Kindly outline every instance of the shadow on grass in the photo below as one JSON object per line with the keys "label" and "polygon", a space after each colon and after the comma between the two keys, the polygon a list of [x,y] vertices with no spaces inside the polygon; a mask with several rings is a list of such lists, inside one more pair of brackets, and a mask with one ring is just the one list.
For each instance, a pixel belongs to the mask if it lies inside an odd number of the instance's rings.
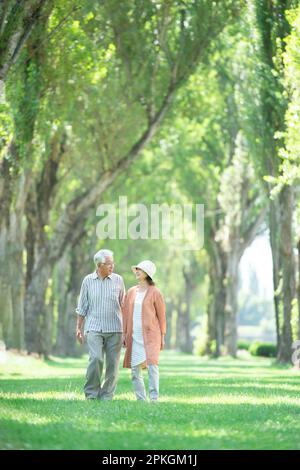
{"label": "shadow on grass", "polygon": [[[87,402],[79,400],[62,400],[58,404],[53,400],[44,400],[40,402],[32,399],[26,400],[27,409],[26,418],[21,416],[17,419],[1,419],[0,440],[3,446],[13,441],[14,448],[85,449],[166,449],[269,448],[299,448],[298,436],[300,431],[299,414],[299,407],[290,404],[288,410],[289,416],[294,417],[293,433],[291,435],[291,422],[285,419],[286,409],[277,404],[268,405],[254,404],[190,404],[164,403],[154,404],[120,400],[109,402]],[[39,418],[43,422],[36,422]]]}
{"label": "shadow on grass", "polygon": [[[202,377],[192,376],[188,373],[180,375],[165,375],[161,372],[160,379],[160,384],[161,396],[177,397],[190,399],[202,397],[211,397],[220,395],[229,396],[236,395],[246,397],[276,397],[281,396],[286,400],[299,398],[299,377],[289,377],[288,380],[285,376],[267,377],[260,377],[259,380],[253,376],[233,377],[226,377],[226,375],[218,377]],[[11,393],[15,396],[14,401],[21,400],[24,393],[31,395],[38,393],[78,393],[83,394],[83,387],[85,379],[84,374],[67,377],[46,377],[26,379],[22,378],[11,378],[1,381],[1,391],[4,395],[0,400],[4,403],[10,399],[9,394]],[[116,399],[121,393],[132,392],[132,388],[130,372],[126,370],[120,374],[117,388]],[[148,381],[147,373],[145,371],[144,375],[146,386]],[[53,400],[61,399],[56,396]],[[4,394],[8,394],[6,398]]]}
{"label": "shadow on grass", "polygon": [[[167,352],[162,358],[160,369],[161,401],[156,404],[136,402],[132,390],[130,370],[121,368],[116,397],[112,402],[86,401],[83,396],[83,389],[87,359],[58,359],[47,361],[51,376],[25,378],[15,374],[1,381],[0,448],[41,449],[217,449],[299,449],[300,417],[299,383],[300,374],[291,374],[280,367],[270,367],[269,361],[246,362],[214,360],[207,361],[185,355],[174,358]],[[55,377],[53,367],[64,369],[75,369],[75,375]],[[145,371],[144,376],[147,384],[147,375]],[[78,368],[84,369],[79,373]]]}

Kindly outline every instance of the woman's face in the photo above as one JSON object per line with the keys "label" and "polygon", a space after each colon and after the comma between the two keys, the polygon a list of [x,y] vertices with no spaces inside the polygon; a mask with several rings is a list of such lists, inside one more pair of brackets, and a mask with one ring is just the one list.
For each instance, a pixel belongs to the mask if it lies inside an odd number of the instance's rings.
{"label": "woman's face", "polygon": [[135,271],[136,279],[139,281],[145,280],[147,276],[147,275],[144,271],[139,268],[136,268]]}

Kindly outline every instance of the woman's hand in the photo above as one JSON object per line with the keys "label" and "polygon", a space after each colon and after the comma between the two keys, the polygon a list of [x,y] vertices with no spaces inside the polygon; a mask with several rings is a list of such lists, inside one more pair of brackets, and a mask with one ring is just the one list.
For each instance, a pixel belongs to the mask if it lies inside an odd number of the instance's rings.
{"label": "woman's hand", "polygon": [[165,346],[165,335],[162,335],[161,338],[161,350],[163,350]]}
{"label": "woman's hand", "polygon": [[127,347],[126,340],[126,335],[124,334],[122,334],[122,345],[125,349]]}

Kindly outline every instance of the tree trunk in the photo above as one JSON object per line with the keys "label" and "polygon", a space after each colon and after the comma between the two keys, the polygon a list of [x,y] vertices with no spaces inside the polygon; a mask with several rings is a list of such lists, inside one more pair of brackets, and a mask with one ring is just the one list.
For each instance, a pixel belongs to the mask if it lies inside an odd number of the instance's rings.
{"label": "tree trunk", "polygon": [[12,347],[13,341],[13,318],[12,297],[11,292],[10,277],[7,271],[7,228],[4,222],[2,226],[0,233],[0,316],[3,341],[4,341],[6,347],[8,348]]}
{"label": "tree trunk", "polygon": [[58,316],[57,325],[56,342],[54,348],[54,354],[60,356],[66,356],[65,338],[66,330],[65,326],[66,322],[66,314],[67,292],[68,285],[69,279],[69,271],[70,267],[69,260],[69,252],[65,252],[63,256],[56,266],[54,279],[57,285],[55,290],[58,303]]}
{"label": "tree trunk", "polygon": [[[220,244],[214,240],[212,236],[211,245],[213,250],[210,250],[210,267],[209,271],[210,275],[209,300],[208,307],[208,317],[206,349],[206,354],[216,356],[214,357],[219,357],[224,343],[225,318],[226,292],[224,282],[226,275],[226,255],[222,250]],[[216,346],[212,346],[214,342]]]}
{"label": "tree trunk", "polygon": [[45,298],[49,280],[52,272],[52,266],[49,262],[48,258],[48,254],[40,250],[36,256],[30,281],[27,287],[25,298],[25,340],[28,353],[36,352],[39,354],[45,354],[46,356],[50,354],[50,350],[44,349],[45,341],[44,336],[48,334],[49,332],[43,330],[47,324],[46,319],[47,312],[45,306]]}
{"label": "tree trunk", "polygon": [[12,159],[18,159],[18,155],[14,141],[11,141],[6,151],[7,155],[3,157],[0,163],[0,248],[0,319],[2,326],[2,332],[3,338],[6,348],[13,348],[13,310],[12,301],[11,282],[9,264],[9,232],[10,212],[12,203],[14,182],[15,181],[12,175]]}
{"label": "tree trunk", "polygon": [[280,316],[279,312],[280,298],[280,264],[279,241],[279,234],[280,218],[280,214],[279,205],[277,200],[270,200],[269,211],[269,219],[270,239],[270,243],[272,254],[272,260],[273,264],[272,267],[273,273],[274,303],[275,319],[276,331],[277,349],[279,352],[281,343],[280,326]]}
{"label": "tree trunk", "polygon": [[184,339],[182,349],[183,352],[191,354],[193,351],[193,344],[191,336],[191,317],[190,319],[191,311],[191,304],[192,290],[190,287],[190,283],[186,281],[185,298],[185,310],[183,318],[183,331]]}
{"label": "tree trunk", "polygon": [[[24,327],[24,280],[23,257],[24,248],[23,231],[23,216],[23,209],[21,213],[12,212],[10,224],[9,257],[8,263],[10,275],[12,300],[13,316],[13,347],[19,350],[23,350],[25,346]],[[23,196],[26,197],[23,192]]]}
{"label": "tree trunk", "polygon": [[292,308],[293,302],[296,296],[295,285],[295,265],[293,249],[293,235],[292,226],[293,212],[294,188],[290,186],[285,186],[279,194],[281,220],[280,229],[280,253],[282,272],[282,291],[283,313],[283,320],[281,332],[281,341],[280,348],[278,352],[278,360],[281,362],[291,362],[292,348],[292,331],[291,324]]}
{"label": "tree trunk", "polygon": [[237,303],[238,281],[239,252],[239,247],[237,242],[231,244],[231,250],[227,255],[227,263],[226,282],[225,286],[226,292],[225,317],[225,333],[224,338],[225,354],[231,355],[232,357],[236,357],[237,349],[237,317],[238,307]]}
{"label": "tree trunk", "polygon": [[30,188],[30,192],[27,199],[26,214],[28,222],[26,238],[27,260],[25,307],[25,321],[26,325],[25,332],[26,346],[29,353],[34,352],[48,356],[51,351],[52,345],[49,339],[52,322],[51,320],[52,316],[51,308],[45,305],[46,292],[55,262],[59,259],[50,258],[51,252],[50,245],[45,228],[48,224],[54,196],[57,186],[57,173],[61,162],[66,150],[66,135],[62,129],[58,129],[52,138],[50,147],[51,151],[39,177]]}
{"label": "tree trunk", "polygon": [[55,302],[53,290],[52,290],[50,298],[48,302],[46,302],[45,309],[45,314],[42,318],[42,325],[41,327],[42,335],[41,334],[43,357],[48,358],[52,350],[53,346],[54,321],[54,304]]}
{"label": "tree trunk", "polygon": [[183,321],[183,319],[184,313],[182,309],[182,301],[181,299],[177,302],[176,309],[177,314],[176,319],[176,331],[175,346],[176,350],[182,350],[183,342],[183,333],[182,335],[184,319]]}
{"label": "tree trunk", "polygon": [[[291,31],[291,24],[286,13],[293,2],[287,1],[277,2],[265,1],[263,2],[255,2],[255,10],[257,22],[257,30],[260,36],[260,55],[259,59],[263,65],[263,73],[258,76],[258,85],[260,85],[261,104],[262,120],[265,126],[263,152],[261,156],[262,167],[264,172],[261,176],[270,175],[277,178],[281,172],[281,164],[280,151],[284,146],[284,138],[273,137],[277,134],[283,136],[286,130],[285,116],[288,105],[288,96],[284,94],[284,85],[281,78],[281,71],[284,66],[284,54],[286,47],[286,39]],[[270,237],[273,259],[274,303],[275,309],[278,352],[278,360],[282,362],[291,362],[291,347],[292,336],[291,329],[291,315],[292,303],[295,293],[295,276],[292,243],[292,210],[293,188],[287,185],[279,192],[278,199],[270,202]],[[271,188],[267,185],[268,194]]]}
{"label": "tree trunk", "polygon": [[0,256],[1,271],[0,274],[0,306],[3,325],[3,338],[7,348],[24,349],[24,286],[23,263],[23,252],[24,246],[22,236],[22,219],[19,214],[13,212],[10,217],[10,226],[1,229]]}
{"label": "tree trunk", "polygon": [[[35,78],[37,78],[39,67],[39,53],[38,49],[47,32],[46,24],[53,5],[52,0],[48,2],[32,0],[26,3],[26,7],[22,6],[20,2],[16,2],[14,6],[1,11],[7,19],[1,18],[1,32],[3,41],[0,56],[0,79],[5,81],[6,75],[11,65],[15,62],[34,27],[38,23],[43,25],[29,47],[23,69],[24,93],[24,103],[25,109],[22,109],[23,117],[28,115],[31,119],[27,119],[21,124],[26,126],[26,140],[22,140],[23,159],[20,158],[20,149],[15,140],[11,140],[6,150],[7,156],[1,160],[0,167],[1,178],[0,185],[0,191],[1,241],[2,245],[1,250],[6,255],[0,254],[3,261],[3,269],[0,269],[1,287],[0,297],[3,301],[3,287],[5,296],[4,314],[7,321],[10,315],[9,311],[12,310],[12,324],[13,334],[7,345],[22,349],[24,345],[24,293],[23,254],[24,250],[23,229],[23,219],[28,193],[32,178],[32,172],[31,168],[32,142],[34,135],[34,127],[38,109],[35,102],[40,98],[41,90],[39,80],[33,83],[31,65],[37,66]],[[19,123],[15,121],[16,135],[20,132]],[[5,323],[10,326],[11,319]],[[21,135],[25,135],[24,127]],[[25,160],[26,168],[22,167]]]}
{"label": "tree trunk", "polygon": [[66,309],[65,316],[66,314],[65,323],[65,356],[72,357],[78,357],[83,353],[83,349],[78,347],[76,340],[76,328],[77,316],[75,312],[76,304],[77,306],[78,295],[80,288],[80,282],[79,285],[73,285],[71,290],[67,292],[66,303]]}
{"label": "tree trunk", "polygon": [[76,326],[77,316],[75,312],[82,279],[86,273],[86,267],[89,263],[88,252],[85,246],[77,243],[75,247],[70,250],[66,253],[58,264],[57,280],[58,284],[57,296],[59,301],[58,306],[58,315],[57,332],[55,349],[55,353],[59,355],[75,357],[82,354],[82,348],[78,348],[76,340]]}
{"label": "tree trunk", "polygon": [[183,338],[181,350],[187,353],[192,353],[193,347],[190,328],[191,330],[191,302],[194,285],[191,278],[191,272],[187,271],[188,270],[183,269],[183,276],[185,284],[184,295],[184,305],[185,303],[184,313],[182,317],[182,323],[183,331],[182,329]]}
{"label": "tree trunk", "polygon": [[[90,248],[90,242],[88,244],[84,241],[86,233],[83,228],[74,244],[71,248],[71,252],[70,275],[66,300],[65,343],[65,352],[66,356],[78,357],[88,350],[78,345],[76,338],[76,329],[77,315],[75,311],[78,302],[78,298],[83,277],[86,275],[87,266],[89,266],[91,261],[90,256],[91,249]],[[79,243],[81,239],[83,243]]]}
{"label": "tree trunk", "polygon": [[172,345],[172,325],[173,311],[175,307],[172,300],[168,302],[167,301],[166,310],[166,314],[167,330],[165,340],[165,348],[167,349],[171,349]]}
{"label": "tree trunk", "polygon": [[1,314],[4,324],[3,331],[4,341],[7,348],[23,349],[25,344],[24,337],[24,280],[23,263],[24,241],[24,222],[23,220],[25,204],[31,179],[30,171],[24,173],[17,179],[11,179],[9,188],[17,194],[16,200],[14,202],[9,198],[6,202],[6,209],[4,210],[0,233],[0,296]]}

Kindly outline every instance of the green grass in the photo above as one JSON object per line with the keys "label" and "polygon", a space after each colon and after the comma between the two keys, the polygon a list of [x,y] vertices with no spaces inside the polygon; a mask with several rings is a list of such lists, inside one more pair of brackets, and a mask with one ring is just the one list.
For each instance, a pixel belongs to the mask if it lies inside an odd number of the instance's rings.
{"label": "green grass", "polygon": [[7,449],[179,449],[300,449],[300,372],[289,368],[275,366],[270,359],[242,357],[236,360],[225,358],[212,360],[166,351],[161,354],[160,373],[160,402],[156,404],[135,401],[131,386],[130,371],[120,368],[120,377],[115,398],[112,402],[85,401],[82,390],[87,359],[62,359],[58,358],[45,362],[29,357],[0,353],[0,449]]}

